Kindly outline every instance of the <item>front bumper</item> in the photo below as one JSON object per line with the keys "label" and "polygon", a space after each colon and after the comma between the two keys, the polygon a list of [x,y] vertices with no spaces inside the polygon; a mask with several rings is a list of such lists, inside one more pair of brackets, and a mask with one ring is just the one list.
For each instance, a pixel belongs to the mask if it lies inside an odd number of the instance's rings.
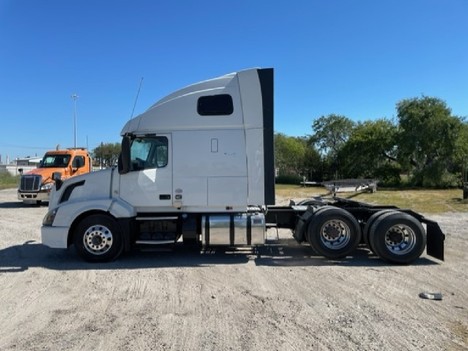
{"label": "front bumper", "polygon": [[50,192],[49,191],[35,192],[30,192],[18,191],[17,196],[18,194],[18,200],[27,201],[49,201],[49,196]]}
{"label": "front bumper", "polygon": [[41,226],[41,236],[42,244],[47,246],[51,248],[61,248],[66,249],[68,246],[68,234],[69,228],[67,227],[45,226]]}

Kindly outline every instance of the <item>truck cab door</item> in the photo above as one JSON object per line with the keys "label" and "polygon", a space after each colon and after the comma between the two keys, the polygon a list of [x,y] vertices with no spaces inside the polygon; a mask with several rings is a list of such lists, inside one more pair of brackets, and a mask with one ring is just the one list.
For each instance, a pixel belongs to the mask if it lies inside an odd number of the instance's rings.
{"label": "truck cab door", "polygon": [[85,166],[85,157],[81,155],[76,155],[73,159],[71,163],[71,174],[74,175],[79,175],[83,174],[87,172],[87,169],[83,166]]}
{"label": "truck cab door", "polygon": [[171,134],[159,134],[150,136],[137,137],[132,140],[130,148],[130,169],[128,173],[120,175],[120,197],[127,202],[136,208],[138,212],[173,211],[172,174]]}

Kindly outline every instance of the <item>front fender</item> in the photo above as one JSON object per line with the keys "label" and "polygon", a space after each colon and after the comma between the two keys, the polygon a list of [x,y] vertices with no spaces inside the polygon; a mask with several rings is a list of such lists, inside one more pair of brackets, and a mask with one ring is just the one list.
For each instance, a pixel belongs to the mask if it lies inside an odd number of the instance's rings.
{"label": "front fender", "polygon": [[136,213],[135,208],[126,202],[119,198],[115,198],[114,200],[113,198],[108,209],[108,212],[116,218],[128,218],[135,217]]}
{"label": "front fender", "polygon": [[103,212],[108,213],[115,218],[130,218],[136,215],[134,208],[127,203],[121,200],[108,198],[103,198],[101,199],[97,199],[87,202],[67,202],[58,207],[56,216],[54,221],[53,226],[71,227],[77,218],[81,217],[88,212]]}

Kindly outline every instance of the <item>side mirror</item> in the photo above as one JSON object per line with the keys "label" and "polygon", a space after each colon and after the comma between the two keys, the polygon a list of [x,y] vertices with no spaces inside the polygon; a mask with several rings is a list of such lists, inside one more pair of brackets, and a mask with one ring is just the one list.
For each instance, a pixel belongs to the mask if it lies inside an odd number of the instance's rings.
{"label": "side mirror", "polygon": [[121,152],[119,156],[118,163],[118,168],[119,174],[125,174],[129,172],[130,168],[130,137],[126,136],[125,135],[122,139],[121,148]]}
{"label": "side mirror", "polygon": [[61,173],[59,172],[54,172],[52,175],[52,180],[56,181],[55,182],[56,188],[58,191],[61,187],[63,183],[62,179],[61,178]]}
{"label": "side mirror", "polygon": [[21,176],[23,173],[23,168],[18,168],[18,171]]}

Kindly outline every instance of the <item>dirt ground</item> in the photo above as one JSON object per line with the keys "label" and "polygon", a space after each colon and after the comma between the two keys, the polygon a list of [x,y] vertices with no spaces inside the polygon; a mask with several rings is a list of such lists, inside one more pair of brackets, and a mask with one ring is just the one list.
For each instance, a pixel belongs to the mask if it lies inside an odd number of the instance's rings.
{"label": "dirt ground", "polygon": [[[256,250],[212,250],[197,254],[178,249],[174,251],[134,251],[109,264],[91,264],[81,261],[73,250],[54,250],[41,245],[40,226],[47,207],[26,206],[16,200],[15,190],[2,190],[0,194],[0,350],[256,350],[468,350],[468,214],[450,213],[429,217],[438,221],[446,235],[445,249],[446,261],[442,262],[424,255],[411,266],[388,265],[360,248],[354,256],[341,261],[331,261],[314,255],[307,246],[295,244],[287,231],[280,231],[280,240]],[[422,292],[439,292],[443,294],[443,301],[426,300],[417,296]],[[268,236],[273,238],[277,233],[269,231]]]}

